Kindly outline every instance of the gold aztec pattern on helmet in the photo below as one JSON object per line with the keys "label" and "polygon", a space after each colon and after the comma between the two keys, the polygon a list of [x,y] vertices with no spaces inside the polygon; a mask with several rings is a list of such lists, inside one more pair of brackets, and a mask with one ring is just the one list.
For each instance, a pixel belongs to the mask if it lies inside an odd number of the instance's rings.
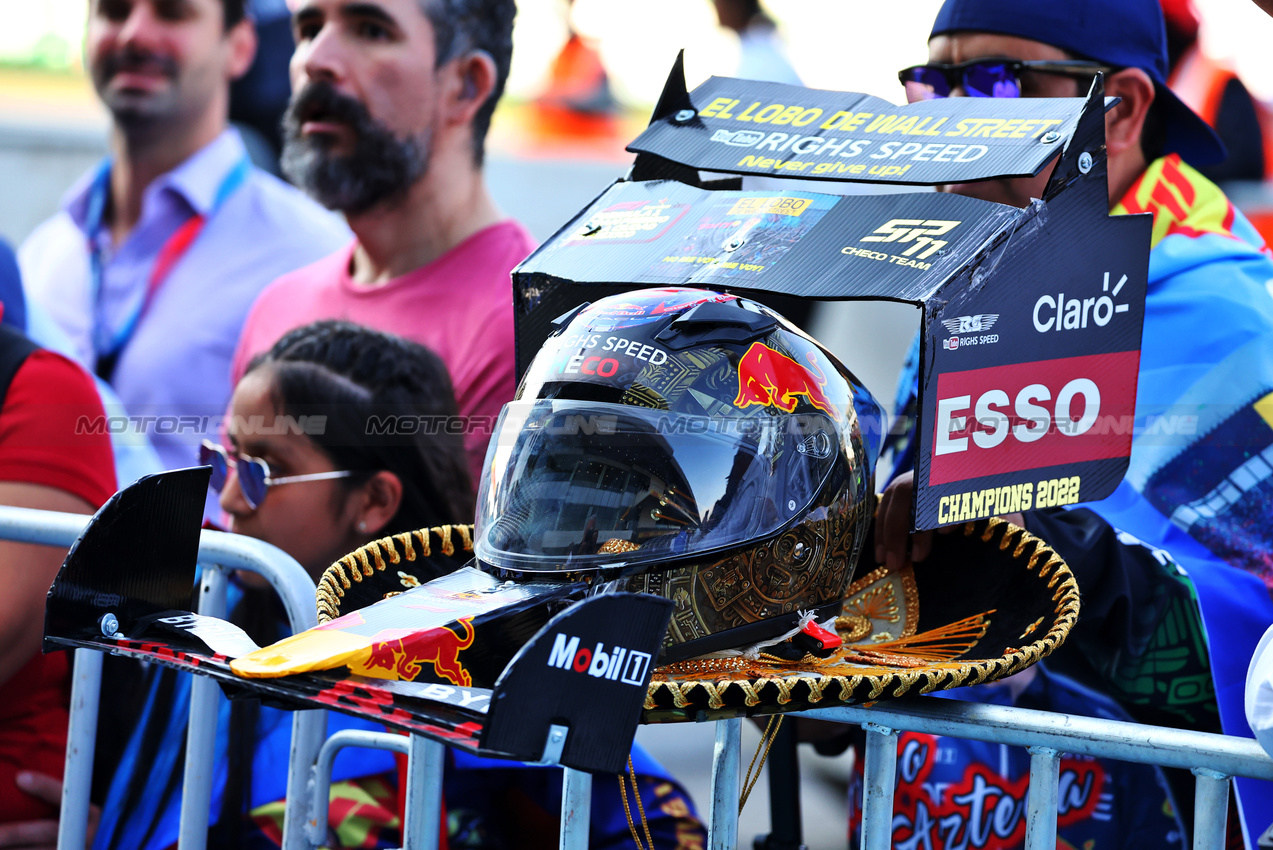
{"label": "gold aztec pattern on helmet", "polygon": [[650,571],[629,580],[628,591],[652,593],[671,599],[675,606],[664,646],[669,646],[799,610],[811,599],[835,599],[843,596],[862,542],[854,532],[869,513],[866,502],[859,502],[820,519],[791,528],[766,545],[747,550],[731,552],[721,559],[660,571]]}

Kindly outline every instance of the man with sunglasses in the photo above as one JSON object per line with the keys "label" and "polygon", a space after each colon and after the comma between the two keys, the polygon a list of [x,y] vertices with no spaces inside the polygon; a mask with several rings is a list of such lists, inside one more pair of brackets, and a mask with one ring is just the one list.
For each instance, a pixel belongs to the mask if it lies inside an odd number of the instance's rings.
{"label": "man with sunglasses", "polygon": [[[1106,115],[1109,203],[1113,214],[1149,212],[1154,216],[1133,448],[1128,474],[1114,495],[1085,509],[1041,510],[1008,517],[1049,542],[1073,568],[1084,594],[1083,614],[1066,645],[1048,659],[1036,681],[1009,685],[1010,697],[975,688],[962,697],[1049,707],[1043,690],[1077,679],[1076,694],[1086,687],[1110,696],[1139,721],[1250,736],[1241,701],[1246,666],[1264,628],[1273,621],[1273,558],[1273,296],[1273,260],[1259,235],[1216,187],[1193,168],[1223,160],[1224,149],[1212,131],[1167,88],[1165,29],[1158,0],[1070,0],[1063,4],[1013,0],[948,0],[938,14],[929,42],[930,62],[899,73],[909,100],[949,96],[1012,97],[1072,97],[1086,94],[1096,72],[1104,75],[1105,93],[1121,99]],[[914,448],[908,433],[894,441],[895,478],[882,497],[877,523],[877,557],[896,563],[909,557],[921,562],[932,549],[931,534],[908,535]],[[1034,177],[945,186],[940,189],[1020,207],[1041,196],[1052,168]],[[1242,779],[1237,793],[1248,831],[1258,836],[1273,809],[1273,788]],[[1142,791],[1108,802],[1117,818],[1135,820],[1163,804],[1162,790],[1145,785]],[[898,413],[907,423],[915,420],[917,343],[903,372]],[[948,773],[981,770],[975,755],[932,752]],[[1179,813],[1190,821],[1191,777],[1170,777]],[[1074,846],[1082,846],[1081,824],[1074,820],[1060,831]]]}
{"label": "man with sunglasses", "polygon": [[[1001,2],[947,3],[939,14],[929,41],[930,62],[902,70],[898,75],[910,101],[947,96],[998,97],[1072,97],[1085,95],[1096,73],[1104,73],[1105,95],[1122,99],[1106,117],[1110,204],[1113,208],[1159,156],[1174,153],[1195,166],[1210,165],[1225,159],[1225,150],[1213,131],[1166,87],[1167,70],[1161,9],[1145,0],[1114,4],[1081,3],[1077,10],[1070,4],[1022,6]],[[1041,194],[1051,170],[1047,169],[1037,177],[948,186],[945,190],[1022,207]],[[1086,14],[1088,25],[1075,24]]]}

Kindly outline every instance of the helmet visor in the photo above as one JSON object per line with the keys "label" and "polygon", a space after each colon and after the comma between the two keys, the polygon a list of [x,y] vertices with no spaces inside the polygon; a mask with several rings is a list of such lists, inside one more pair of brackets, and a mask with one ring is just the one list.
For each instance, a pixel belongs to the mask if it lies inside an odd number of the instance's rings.
{"label": "helmet visor", "polygon": [[506,568],[545,571],[633,565],[729,548],[779,531],[811,503],[835,462],[840,442],[834,421],[825,415],[763,415],[749,418],[693,416],[620,404],[566,400],[543,400],[506,405],[489,449],[478,501],[476,554],[483,562]]}

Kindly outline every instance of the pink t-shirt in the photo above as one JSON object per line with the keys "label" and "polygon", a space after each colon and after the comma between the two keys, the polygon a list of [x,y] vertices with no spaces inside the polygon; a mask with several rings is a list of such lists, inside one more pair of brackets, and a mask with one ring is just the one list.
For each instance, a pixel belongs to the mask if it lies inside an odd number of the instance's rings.
{"label": "pink t-shirt", "polygon": [[502,406],[513,398],[516,387],[513,299],[510,271],[535,248],[533,239],[521,225],[510,219],[483,229],[429,264],[378,286],[357,285],[349,275],[355,243],[317,262],[278,278],[257,297],[245,322],[232,365],[232,380],[236,385],[253,357],[269,348],[289,330],[323,319],[343,319],[422,343],[438,355],[449,369],[460,413],[470,418],[465,443],[475,484],[478,479],[491,432]]}

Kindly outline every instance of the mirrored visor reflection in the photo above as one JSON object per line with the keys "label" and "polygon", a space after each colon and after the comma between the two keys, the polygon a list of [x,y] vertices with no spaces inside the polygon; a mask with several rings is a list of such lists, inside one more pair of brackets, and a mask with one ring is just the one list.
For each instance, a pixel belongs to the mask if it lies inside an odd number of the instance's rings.
{"label": "mirrored visor reflection", "polygon": [[647,561],[724,548],[777,531],[810,502],[834,462],[836,433],[832,421],[824,416],[694,417],[624,405],[553,400],[507,407],[493,444],[479,502],[477,557],[500,566],[569,570],[595,563]]}

